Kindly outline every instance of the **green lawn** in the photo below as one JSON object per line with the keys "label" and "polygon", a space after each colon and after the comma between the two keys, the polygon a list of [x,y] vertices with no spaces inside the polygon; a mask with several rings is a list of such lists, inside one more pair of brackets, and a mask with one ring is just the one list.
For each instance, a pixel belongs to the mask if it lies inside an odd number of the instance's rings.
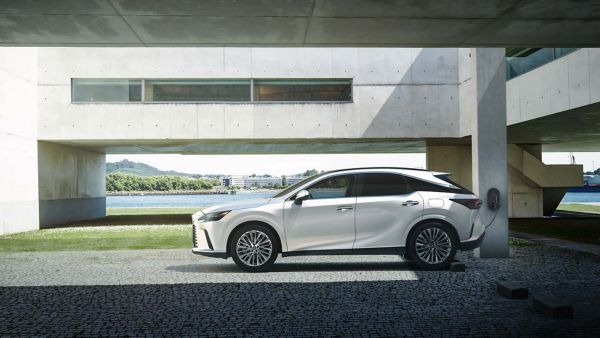
{"label": "green lawn", "polygon": [[107,215],[166,215],[181,214],[190,215],[202,209],[202,207],[173,207],[171,208],[148,207],[144,208],[107,208]]}
{"label": "green lawn", "polygon": [[596,205],[576,204],[560,204],[557,209],[559,211],[570,211],[574,212],[595,213],[600,214],[600,205]]}
{"label": "green lawn", "polygon": [[91,250],[149,249],[186,248],[191,248],[191,214],[201,209],[197,208],[115,208],[106,210],[108,216],[100,219],[74,223],[57,228],[0,236],[0,252],[33,251],[68,251]]}
{"label": "green lawn", "polygon": [[47,229],[9,235],[0,236],[0,252],[30,251],[63,251],[96,250],[141,249],[191,248],[191,225],[142,225],[138,226],[103,226]]}
{"label": "green lawn", "polygon": [[516,231],[534,234],[573,241],[600,245],[600,218],[585,218],[557,218],[511,219],[509,221],[509,229]]}

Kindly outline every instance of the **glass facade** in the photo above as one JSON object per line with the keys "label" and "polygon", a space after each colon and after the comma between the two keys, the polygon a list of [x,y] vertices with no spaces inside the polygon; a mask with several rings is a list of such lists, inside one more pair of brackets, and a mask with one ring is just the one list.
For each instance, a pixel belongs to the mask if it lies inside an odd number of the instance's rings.
{"label": "glass facade", "polygon": [[72,79],[72,102],[140,102],[142,98],[142,80],[114,79]]}
{"label": "glass facade", "polygon": [[542,48],[524,56],[506,57],[506,80],[509,80],[520,75],[528,72],[534,69],[573,52],[580,48]]}
{"label": "glass facade", "polygon": [[352,79],[347,79],[180,79],[152,79],[140,80],[118,79],[72,79],[72,102],[352,102]]}
{"label": "glass facade", "polygon": [[145,101],[150,102],[178,102],[193,101],[200,102],[202,101],[215,102],[250,101],[250,88],[251,80],[145,80]]}
{"label": "glass facade", "polygon": [[288,80],[284,79],[268,80],[262,80],[256,79],[254,82],[254,101],[280,102],[285,101],[317,101],[348,102],[352,101],[352,83],[350,79],[336,80],[310,79],[298,79]]}

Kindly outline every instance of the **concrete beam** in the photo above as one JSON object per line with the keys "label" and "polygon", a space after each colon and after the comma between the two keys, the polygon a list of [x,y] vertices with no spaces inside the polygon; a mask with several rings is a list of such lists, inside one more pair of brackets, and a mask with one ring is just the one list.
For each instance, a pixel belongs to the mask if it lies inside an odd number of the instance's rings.
{"label": "concrete beam", "polygon": [[[479,213],[479,222],[489,223],[485,238],[480,248],[475,250],[475,256],[481,258],[491,258],[508,257],[508,185],[507,162],[506,105],[505,68],[504,49],[498,48],[474,48],[471,53],[472,57],[471,68],[473,86],[471,126],[472,134],[472,155],[473,191],[483,199],[483,205]],[[500,193],[500,202],[498,211],[487,208],[487,193],[490,188],[497,188]]]}

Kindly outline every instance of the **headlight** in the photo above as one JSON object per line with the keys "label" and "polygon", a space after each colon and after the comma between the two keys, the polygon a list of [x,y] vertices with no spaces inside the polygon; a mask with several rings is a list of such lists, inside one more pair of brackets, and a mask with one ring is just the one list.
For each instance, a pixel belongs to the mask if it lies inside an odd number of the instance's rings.
{"label": "headlight", "polygon": [[206,222],[219,221],[220,220],[228,214],[231,210],[228,210],[224,211],[216,212],[205,214],[204,214],[197,219],[202,222]]}

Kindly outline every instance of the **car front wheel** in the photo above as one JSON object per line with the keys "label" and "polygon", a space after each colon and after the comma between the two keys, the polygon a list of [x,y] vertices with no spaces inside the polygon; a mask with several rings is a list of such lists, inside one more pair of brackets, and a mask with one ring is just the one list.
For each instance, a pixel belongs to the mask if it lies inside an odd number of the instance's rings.
{"label": "car front wheel", "polygon": [[233,259],[237,266],[245,271],[252,272],[265,272],[271,269],[277,257],[279,249],[277,238],[273,231],[269,228],[261,224],[246,225],[235,232],[230,244],[230,252]]}
{"label": "car front wheel", "polygon": [[412,263],[424,270],[439,270],[448,268],[454,258],[458,244],[458,240],[454,232],[448,225],[436,222],[428,222],[417,226],[408,239],[408,249],[407,256]]}

